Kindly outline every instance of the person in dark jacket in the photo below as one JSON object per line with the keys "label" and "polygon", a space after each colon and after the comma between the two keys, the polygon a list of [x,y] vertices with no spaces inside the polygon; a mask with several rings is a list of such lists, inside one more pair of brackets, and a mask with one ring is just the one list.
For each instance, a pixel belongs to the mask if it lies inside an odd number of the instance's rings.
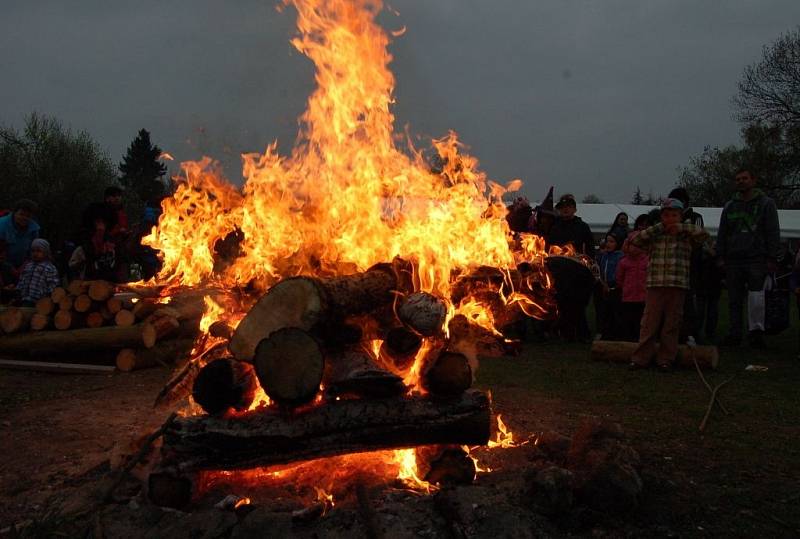
{"label": "person in dark jacket", "polygon": [[617,268],[623,256],[622,245],[615,234],[609,233],[606,237],[603,251],[598,254],[597,261],[600,271],[600,279],[595,292],[595,303],[597,327],[597,331],[601,340],[615,340],[621,337],[621,291],[617,284]]}
{"label": "person in dark jacket", "polygon": [[725,269],[729,298],[730,329],[724,344],[739,345],[742,337],[742,313],[744,298],[748,296],[748,341],[751,346],[761,348],[765,346],[763,337],[765,308],[763,287],[766,275],[776,269],[780,238],[780,226],[775,202],[756,187],[756,175],[748,168],[742,168],[735,175],[736,194],[724,207],[720,220],[716,246],[719,264]]}
{"label": "person in dark jacket", "polygon": [[627,237],[630,231],[629,226],[629,218],[628,214],[624,212],[620,212],[616,216],[612,225],[606,234],[606,238],[609,235],[613,235],[620,247]]}
{"label": "person in dark jacket", "polygon": [[[556,205],[559,215],[553,224],[548,237],[548,245],[563,247],[571,244],[578,254],[594,259],[595,255],[594,239],[588,225],[576,216],[577,205],[574,196],[570,194],[563,194]],[[574,286],[564,279],[560,284],[556,284],[557,293],[556,297],[559,313],[559,319],[557,325],[559,333],[569,341],[576,339],[583,342],[591,342],[591,335],[586,317],[586,309],[593,293],[590,287],[584,295],[582,288],[581,293],[577,295],[559,288]]]}
{"label": "person in dark jacket", "polygon": [[574,247],[578,254],[582,254],[594,259],[595,255],[595,242],[589,226],[576,215],[577,209],[575,198],[570,194],[563,194],[556,205],[559,215],[552,227],[548,239],[548,244],[563,247],[570,244]]}

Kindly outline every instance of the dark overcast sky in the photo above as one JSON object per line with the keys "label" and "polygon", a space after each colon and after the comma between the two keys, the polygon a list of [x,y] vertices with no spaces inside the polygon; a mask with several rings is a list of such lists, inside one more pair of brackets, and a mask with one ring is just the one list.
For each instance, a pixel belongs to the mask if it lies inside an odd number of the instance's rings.
{"label": "dark overcast sky", "polygon": [[[627,202],[636,186],[662,194],[670,189],[680,166],[706,145],[725,145],[739,140],[738,125],[731,120],[730,101],[743,68],[759,58],[762,46],[800,22],[799,0],[733,0],[712,3],[693,0],[396,0],[390,3],[401,15],[384,14],[380,19],[387,29],[409,28],[391,47],[395,62],[398,128],[407,123],[415,134],[441,136],[451,128],[458,132],[492,178],[503,181],[520,176],[531,199],[539,199],[548,184],[581,197],[592,191],[609,202]],[[239,178],[238,154],[261,150],[276,137],[285,152],[296,135],[296,121],[312,86],[312,66],[287,43],[294,31],[294,12],[277,13],[275,0],[76,1],[2,0],[0,35],[0,122],[17,126],[33,110],[58,116],[73,128],[88,130],[118,161],[139,127],[150,129],[156,142],[179,159],[194,159],[206,154],[222,160],[230,177]]]}

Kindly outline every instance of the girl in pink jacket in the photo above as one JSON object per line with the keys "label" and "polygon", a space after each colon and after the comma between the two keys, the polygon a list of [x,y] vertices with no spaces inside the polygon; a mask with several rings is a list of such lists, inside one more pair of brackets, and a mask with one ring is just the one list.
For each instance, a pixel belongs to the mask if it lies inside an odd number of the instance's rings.
{"label": "girl in pink jacket", "polygon": [[638,342],[639,338],[641,319],[644,311],[646,295],[646,282],[649,258],[645,251],[630,244],[630,238],[638,233],[640,220],[644,215],[636,219],[636,229],[624,243],[623,248],[624,255],[617,267],[616,279],[617,287],[621,289],[621,313],[623,336],[627,341]]}

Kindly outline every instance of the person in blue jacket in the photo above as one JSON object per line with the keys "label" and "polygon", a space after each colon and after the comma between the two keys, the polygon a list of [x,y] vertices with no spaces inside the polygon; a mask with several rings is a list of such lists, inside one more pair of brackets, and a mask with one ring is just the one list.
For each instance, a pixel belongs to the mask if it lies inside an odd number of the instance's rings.
{"label": "person in blue jacket", "polygon": [[12,212],[0,218],[0,238],[6,242],[7,248],[7,260],[16,270],[20,269],[28,257],[32,242],[39,237],[40,226],[33,218],[38,209],[36,203],[30,200],[22,199],[17,202]]}

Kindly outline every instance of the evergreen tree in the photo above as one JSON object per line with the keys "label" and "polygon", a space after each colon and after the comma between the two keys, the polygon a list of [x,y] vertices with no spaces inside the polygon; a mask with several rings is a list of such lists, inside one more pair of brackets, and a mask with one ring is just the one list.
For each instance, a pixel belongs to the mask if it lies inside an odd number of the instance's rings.
{"label": "evergreen tree", "polygon": [[634,205],[643,205],[643,197],[639,186],[637,186],[631,203]]}
{"label": "evergreen tree", "polygon": [[144,203],[155,197],[164,193],[164,184],[161,179],[168,169],[159,159],[162,151],[157,145],[153,145],[150,139],[150,133],[142,128],[129,147],[119,166],[122,176],[121,180],[128,189],[137,193]]}

